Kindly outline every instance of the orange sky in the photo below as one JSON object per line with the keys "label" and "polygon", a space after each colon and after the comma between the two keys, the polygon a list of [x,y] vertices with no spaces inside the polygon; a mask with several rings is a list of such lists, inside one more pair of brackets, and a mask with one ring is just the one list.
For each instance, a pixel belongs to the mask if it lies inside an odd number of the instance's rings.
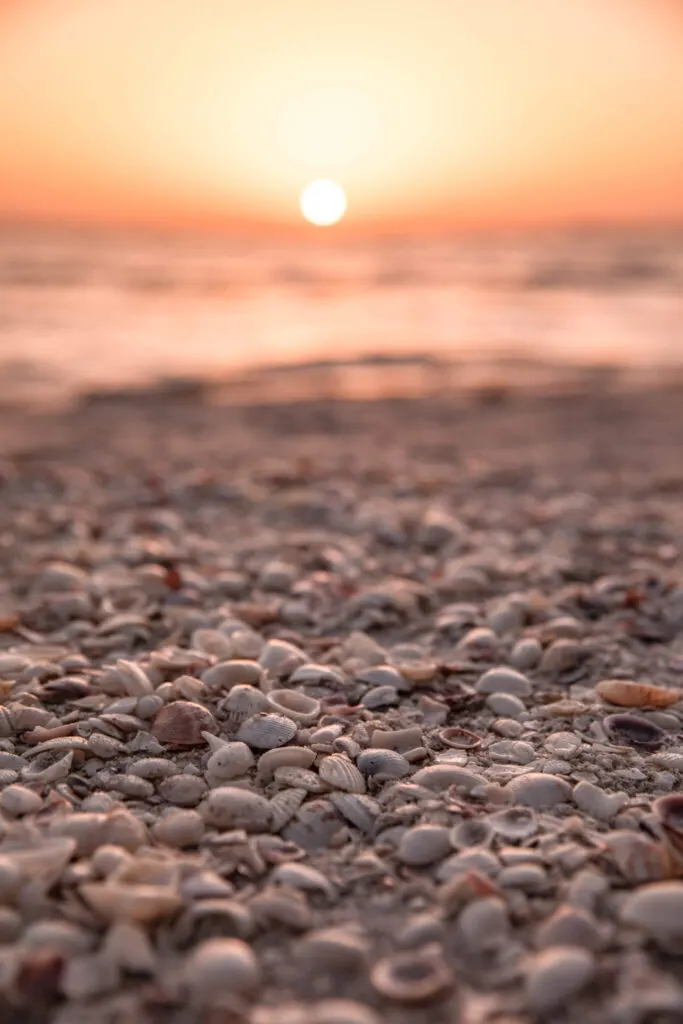
{"label": "orange sky", "polygon": [[113,0],[0,0],[0,215],[16,218],[278,227],[299,224],[298,192],[311,178],[332,177],[349,193],[348,227],[446,227],[587,220],[683,219],[683,10],[677,0]]}

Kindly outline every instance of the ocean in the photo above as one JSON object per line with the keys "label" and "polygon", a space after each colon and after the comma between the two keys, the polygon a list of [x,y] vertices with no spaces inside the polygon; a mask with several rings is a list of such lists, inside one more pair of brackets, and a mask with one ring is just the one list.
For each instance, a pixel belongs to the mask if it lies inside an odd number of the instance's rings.
{"label": "ocean", "polygon": [[210,236],[4,228],[0,234],[0,373],[5,383],[3,399],[61,396],[101,388],[127,387],[174,377],[219,379],[270,370],[270,378],[296,364],[373,364],[380,368],[372,384],[403,368],[404,380],[414,379],[412,367],[429,361],[459,360],[461,364],[570,364],[575,366],[620,364],[642,371],[683,364],[683,230],[637,232],[593,230],[428,238],[393,237],[335,244],[321,231],[310,244]]}

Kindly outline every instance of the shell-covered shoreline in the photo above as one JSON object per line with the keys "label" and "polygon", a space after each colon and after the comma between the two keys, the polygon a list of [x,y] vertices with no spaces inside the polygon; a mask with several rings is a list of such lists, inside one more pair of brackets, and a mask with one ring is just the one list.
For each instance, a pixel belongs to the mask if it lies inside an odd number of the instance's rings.
{"label": "shell-covered shoreline", "polygon": [[683,411],[675,393],[496,396],[496,403],[439,399],[240,408],[137,401],[40,415],[0,416],[0,1016],[6,1021],[303,1024],[595,1022],[637,1024],[683,1016],[680,958],[683,948]]}

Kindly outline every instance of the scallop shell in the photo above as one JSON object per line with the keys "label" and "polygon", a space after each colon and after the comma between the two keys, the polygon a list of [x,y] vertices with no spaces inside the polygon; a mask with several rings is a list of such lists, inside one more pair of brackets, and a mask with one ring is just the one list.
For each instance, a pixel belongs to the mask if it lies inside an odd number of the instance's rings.
{"label": "scallop shell", "polygon": [[596,687],[596,693],[604,700],[609,703],[626,707],[647,707],[664,708],[678,702],[683,694],[680,690],[674,690],[659,686],[639,683],[617,679],[600,681]]}
{"label": "scallop shell", "polygon": [[297,726],[291,719],[282,715],[265,713],[266,712],[254,715],[243,722],[237,734],[237,739],[242,741],[258,749],[267,750],[283,746],[295,737]]}
{"label": "scallop shell", "polygon": [[308,795],[308,791],[303,788],[289,788],[277,794],[270,800],[271,818],[271,832],[277,833],[294,817]]}
{"label": "scallop shell", "polygon": [[286,716],[301,725],[310,725],[317,720],[321,712],[321,702],[295,690],[282,688],[269,691],[268,700],[271,710],[278,714]]}
{"label": "scallop shell", "polygon": [[248,719],[255,715],[266,711],[269,707],[267,696],[254,686],[243,684],[238,684],[232,687],[228,695],[219,705],[219,710],[227,716],[228,725],[233,728],[237,728]]}
{"label": "scallop shell", "polygon": [[380,960],[373,968],[370,976],[373,987],[384,997],[401,1003],[414,1004],[428,1001],[452,988],[454,980],[450,970],[444,960],[440,946],[434,943],[420,949],[400,954]]}
{"label": "scallop shell", "polygon": [[212,713],[200,704],[186,701],[175,701],[162,708],[154,718],[151,731],[156,740],[171,749],[202,745],[206,742],[202,732],[218,733],[218,726]]}
{"label": "scallop shell", "polygon": [[256,761],[250,749],[245,743],[238,741],[221,743],[209,758],[206,768],[207,774],[214,779],[224,781],[241,776],[247,773]]}
{"label": "scallop shell", "polygon": [[365,792],[365,782],[358,768],[346,757],[340,754],[332,754],[322,760],[319,767],[320,778],[336,789],[347,792],[361,794]]}
{"label": "scallop shell", "polygon": [[340,792],[334,792],[329,795],[329,800],[335,808],[345,819],[362,832],[371,836],[375,831],[377,819],[381,808],[375,799],[363,794]]}
{"label": "scallop shell", "polygon": [[154,688],[150,680],[142,668],[136,663],[119,658],[115,665],[115,671],[124,690],[128,695],[135,696],[144,696],[153,693]]}
{"label": "scallop shell", "polygon": [[402,778],[411,773],[411,765],[403,755],[395,750],[383,748],[368,748],[359,754],[356,763],[359,770],[365,775],[377,775],[387,779],[395,779]]}
{"label": "scallop shell", "polygon": [[222,786],[210,792],[202,808],[203,814],[207,823],[221,829],[244,829],[248,832],[256,832],[267,831],[271,824],[271,808],[269,803],[263,796],[235,786]]}
{"label": "scallop shell", "polygon": [[306,768],[310,767],[315,759],[315,752],[309,748],[298,746],[288,746],[282,748],[270,750],[260,756],[257,765],[257,773],[259,777],[270,778],[278,767],[286,766]]}

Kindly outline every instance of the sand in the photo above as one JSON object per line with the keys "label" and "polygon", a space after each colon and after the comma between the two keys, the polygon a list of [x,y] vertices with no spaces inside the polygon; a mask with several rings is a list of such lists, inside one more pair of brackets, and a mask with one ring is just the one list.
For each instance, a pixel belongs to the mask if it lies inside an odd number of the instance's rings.
{"label": "sand", "polygon": [[683,795],[683,573],[683,403],[680,394],[663,390],[637,394],[512,394],[234,408],[131,397],[58,412],[0,413],[0,1015],[6,1021],[304,1024],[592,1022],[636,1023],[683,1020]]}

